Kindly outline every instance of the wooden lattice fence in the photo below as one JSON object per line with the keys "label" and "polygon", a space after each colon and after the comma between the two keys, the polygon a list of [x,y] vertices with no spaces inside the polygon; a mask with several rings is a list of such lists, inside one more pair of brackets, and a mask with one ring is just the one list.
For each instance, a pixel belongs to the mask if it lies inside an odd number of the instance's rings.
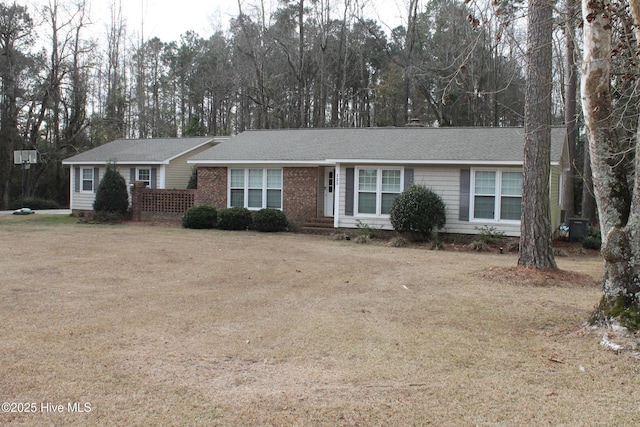
{"label": "wooden lattice fence", "polygon": [[185,190],[149,189],[137,184],[133,186],[132,197],[132,205],[133,219],[143,221],[177,221],[181,219],[185,211],[194,205],[195,195],[196,190]]}

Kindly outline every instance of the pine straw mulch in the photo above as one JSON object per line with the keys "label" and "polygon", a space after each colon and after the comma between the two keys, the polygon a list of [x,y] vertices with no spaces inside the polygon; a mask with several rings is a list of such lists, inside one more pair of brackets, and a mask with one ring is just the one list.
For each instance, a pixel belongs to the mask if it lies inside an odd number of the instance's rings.
{"label": "pine straw mulch", "polygon": [[481,276],[485,279],[501,283],[539,287],[591,287],[598,284],[598,280],[587,274],[559,269],[553,270],[539,270],[532,268],[518,266],[514,267],[491,267],[486,269],[481,272]]}

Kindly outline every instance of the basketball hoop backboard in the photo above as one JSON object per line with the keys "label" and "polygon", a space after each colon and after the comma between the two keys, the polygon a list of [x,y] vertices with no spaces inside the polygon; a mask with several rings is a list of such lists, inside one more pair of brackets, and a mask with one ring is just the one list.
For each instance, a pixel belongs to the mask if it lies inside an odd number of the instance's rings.
{"label": "basketball hoop backboard", "polygon": [[21,164],[37,164],[37,150],[14,150],[14,164],[18,165]]}

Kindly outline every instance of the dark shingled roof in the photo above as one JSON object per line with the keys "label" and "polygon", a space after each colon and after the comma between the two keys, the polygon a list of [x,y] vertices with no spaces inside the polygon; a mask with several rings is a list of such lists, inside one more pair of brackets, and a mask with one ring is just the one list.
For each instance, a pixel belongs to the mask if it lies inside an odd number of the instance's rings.
{"label": "dark shingled roof", "polygon": [[[302,162],[309,163],[360,161],[388,162],[463,163],[522,163],[524,148],[524,128],[500,128],[494,127],[472,128],[442,128],[409,127],[405,128],[366,128],[257,130],[247,131],[232,138],[228,141],[203,152],[189,159],[189,163],[206,164],[277,162],[288,163]],[[560,162],[565,136],[565,127],[552,127],[551,162]]]}
{"label": "dark shingled roof", "polygon": [[105,164],[110,161],[119,164],[162,164],[202,146],[208,143],[213,143],[214,137],[191,137],[189,138],[164,138],[142,139],[121,139],[110,142],[64,160],[62,164]]}

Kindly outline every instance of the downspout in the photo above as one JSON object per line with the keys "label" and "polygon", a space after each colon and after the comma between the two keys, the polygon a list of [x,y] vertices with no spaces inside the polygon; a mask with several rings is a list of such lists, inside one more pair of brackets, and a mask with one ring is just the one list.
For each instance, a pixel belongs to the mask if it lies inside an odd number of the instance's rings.
{"label": "downspout", "polygon": [[339,228],[340,216],[341,208],[340,204],[341,184],[341,170],[340,163],[336,163],[335,166],[334,189],[333,198],[334,196],[334,228]]}
{"label": "downspout", "polygon": [[75,169],[74,165],[69,165],[70,171],[70,184],[69,193],[70,191],[69,198],[69,208],[73,214],[74,201],[73,198],[75,190]]}
{"label": "downspout", "polygon": [[157,179],[158,181],[156,184],[156,188],[161,189],[166,189],[166,173],[168,165],[169,164],[162,164],[158,169],[158,175]]}

